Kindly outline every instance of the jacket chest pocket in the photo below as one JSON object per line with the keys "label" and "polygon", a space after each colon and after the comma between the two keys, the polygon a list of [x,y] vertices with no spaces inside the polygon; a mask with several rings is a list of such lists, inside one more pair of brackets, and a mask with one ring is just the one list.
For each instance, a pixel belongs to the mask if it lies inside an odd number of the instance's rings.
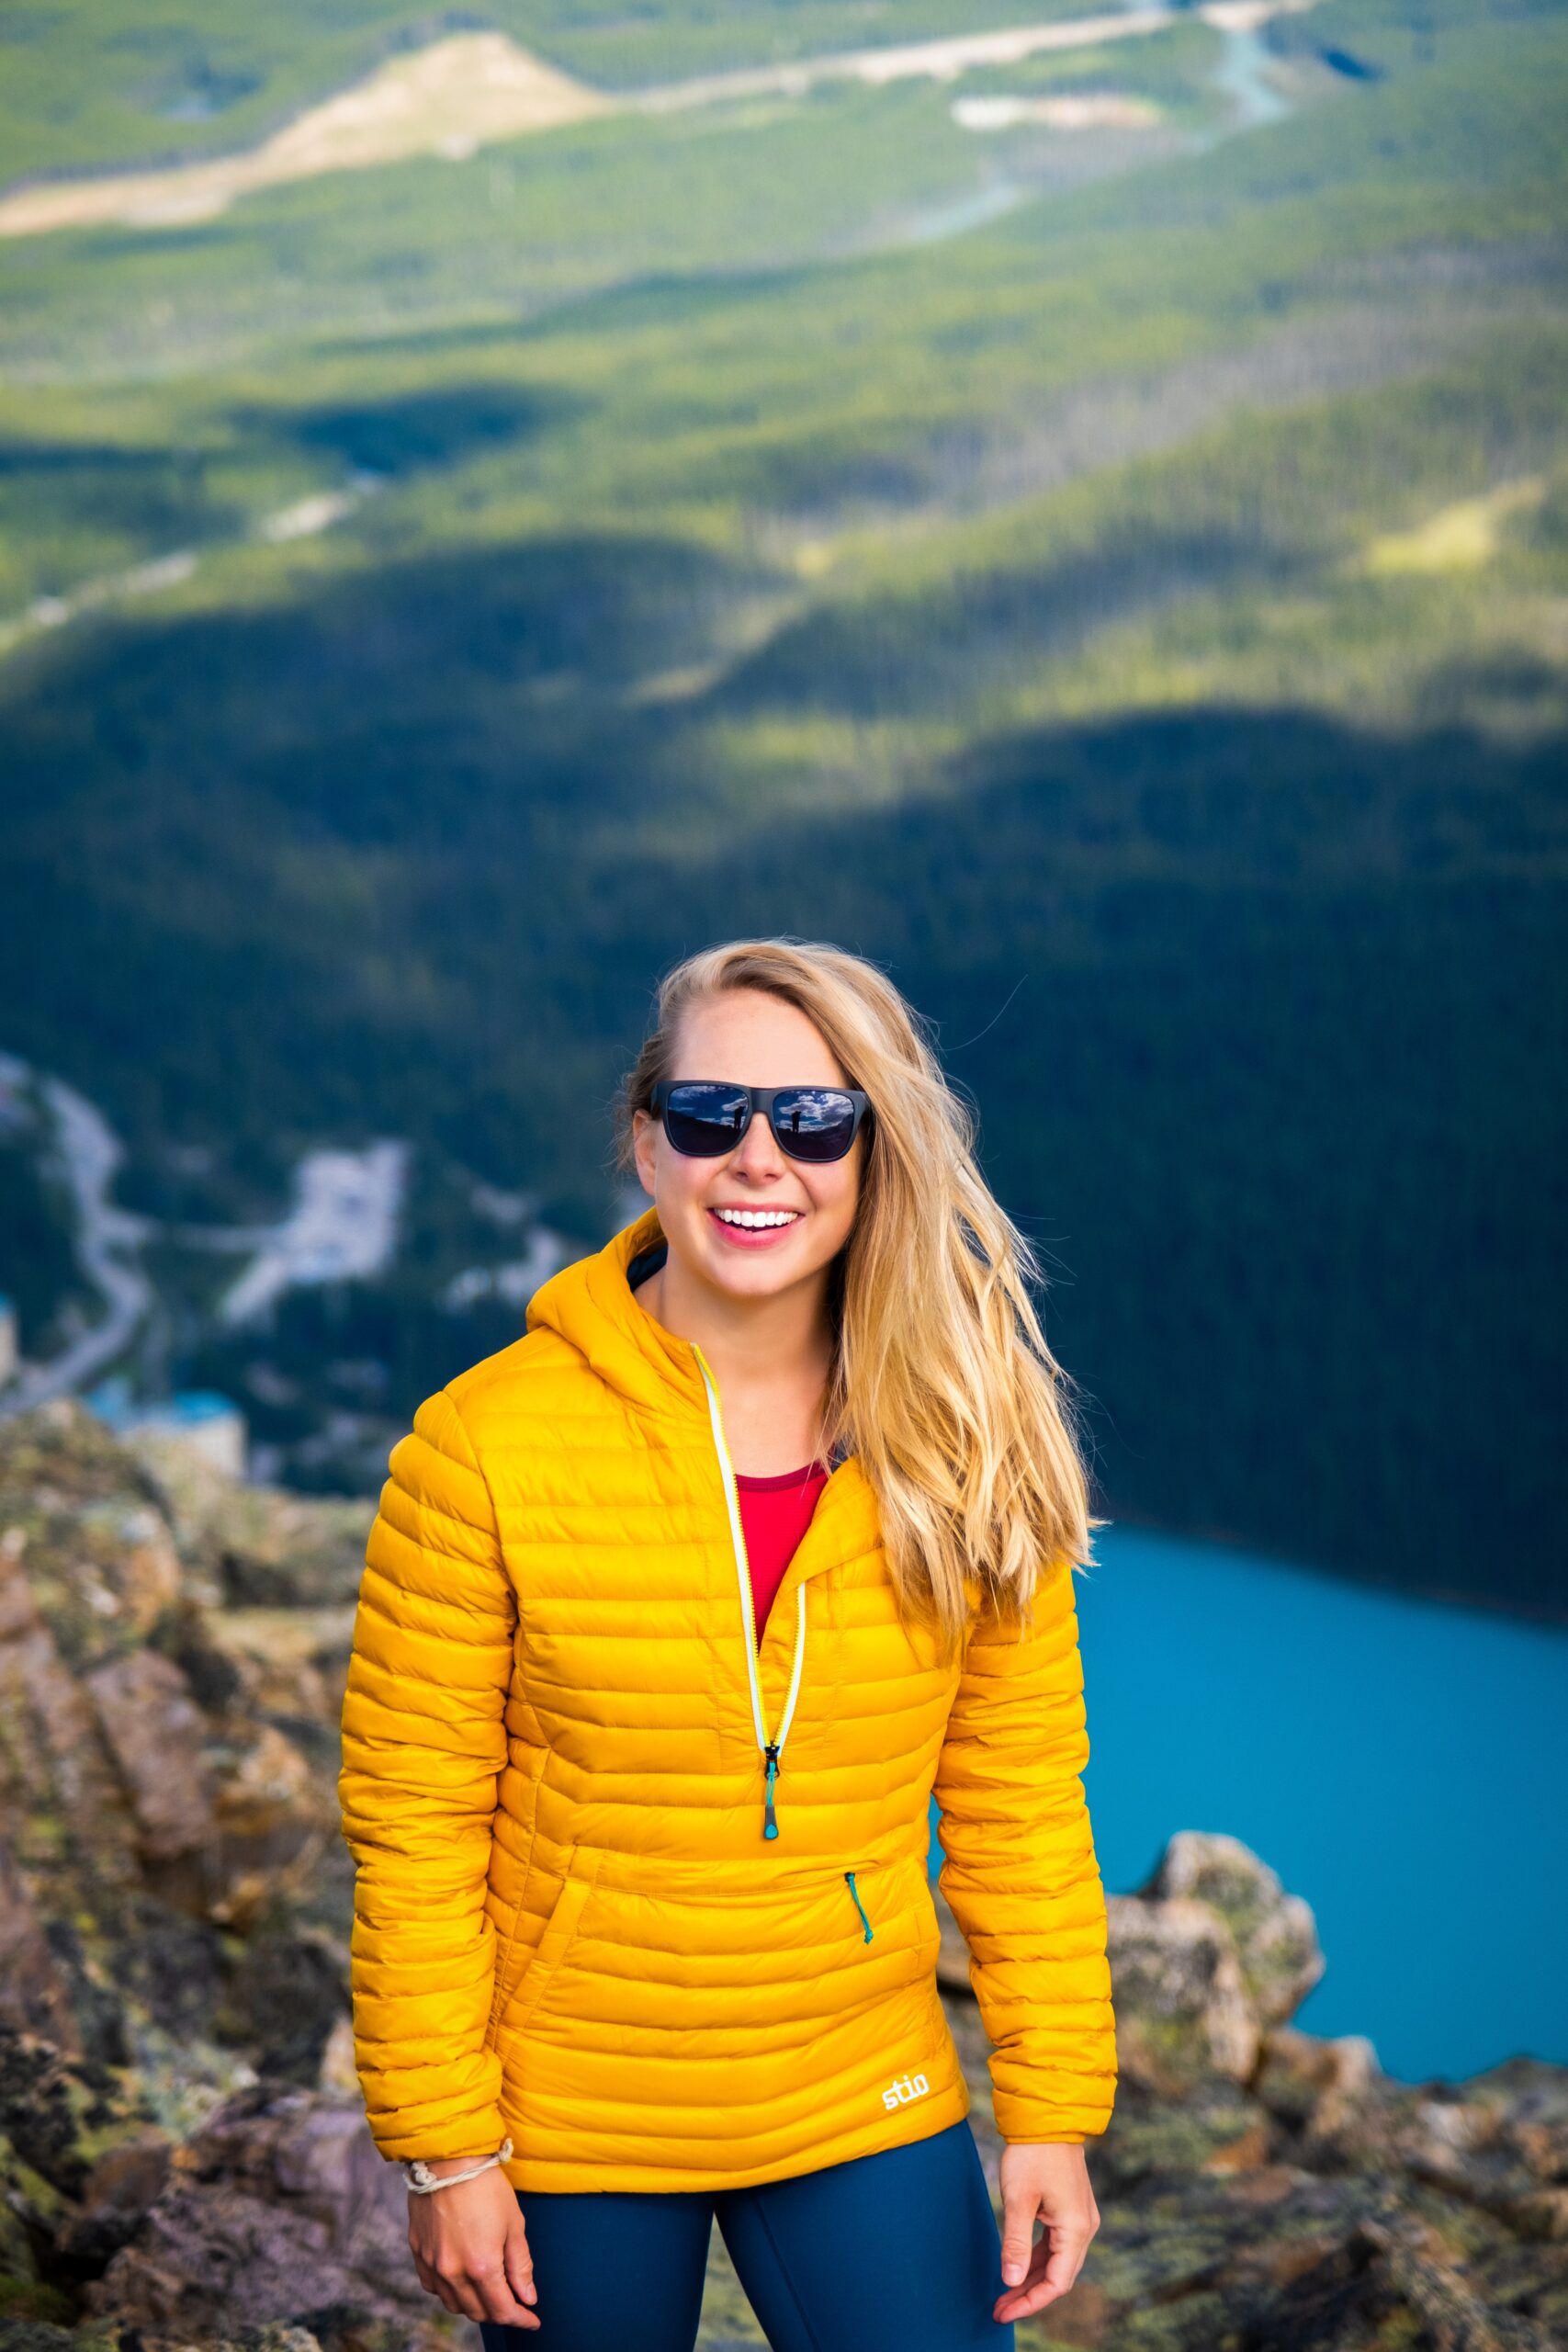
{"label": "jacket chest pocket", "polygon": [[601,1851],[573,1848],[542,1935],[530,1958],[518,1987],[502,2007],[501,2022],[508,2032],[519,2032],[536,2011],[574,1939],[582,1910],[592,1889],[602,1858]]}

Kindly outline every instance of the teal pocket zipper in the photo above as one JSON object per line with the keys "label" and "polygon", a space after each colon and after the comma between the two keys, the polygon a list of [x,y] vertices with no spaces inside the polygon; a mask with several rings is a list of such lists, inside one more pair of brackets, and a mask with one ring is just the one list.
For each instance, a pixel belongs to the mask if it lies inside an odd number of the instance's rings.
{"label": "teal pocket zipper", "polygon": [[873,1929],[856,1888],[854,1871],[847,1871],[844,1874],[851,1894],[864,1927],[863,1942],[869,1943],[873,1939]]}

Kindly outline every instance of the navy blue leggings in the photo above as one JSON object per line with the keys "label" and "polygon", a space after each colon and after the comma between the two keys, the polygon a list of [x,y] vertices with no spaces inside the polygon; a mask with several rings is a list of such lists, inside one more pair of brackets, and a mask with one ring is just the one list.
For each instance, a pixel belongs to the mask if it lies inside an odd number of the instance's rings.
{"label": "navy blue leggings", "polygon": [[1014,2326],[993,2320],[991,2308],[1003,2290],[998,2233],[977,2150],[966,2120],[917,2142],[755,2187],[701,2192],[519,2192],[533,2260],[539,2329],[481,2325],[485,2352],[691,2352],[699,2324],[712,2222],[716,2216],[731,2260],[773,2352],[1014,2352]]}

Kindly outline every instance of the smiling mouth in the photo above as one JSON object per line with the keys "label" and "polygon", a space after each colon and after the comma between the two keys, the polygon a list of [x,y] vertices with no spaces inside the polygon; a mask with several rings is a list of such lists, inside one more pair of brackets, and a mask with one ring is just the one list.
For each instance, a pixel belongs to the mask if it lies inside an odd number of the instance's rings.
{"label": "smiling mouth", "polygon": [[786,1230],[800,1219],[801,1212],[774,1210],[743,1210],[713,1208],[707,1213],[728,1231],[750,1234],[773,1234]]}

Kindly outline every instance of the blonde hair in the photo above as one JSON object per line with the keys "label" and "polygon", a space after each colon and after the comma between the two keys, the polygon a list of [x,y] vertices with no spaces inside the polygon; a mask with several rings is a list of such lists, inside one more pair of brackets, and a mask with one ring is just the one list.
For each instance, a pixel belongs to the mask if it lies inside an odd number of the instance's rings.
{"label": "blonde hair", "polygon": [[733,942],[690,956],[666,974],[657,991],[654,1024],[615,1098],[615,1166],[635,1175],[633,1117],[671,1067],[683,1016],[697,1001],[727,990],[759,989],[795,1006],[816,1024],[847,1078],[871,1098],[856,1219],[829,1285],[837,1346],[824,1408],[823,1451],[845,1442],[856,1453],[878,1499],[883,1544],[902,1614],[934,1630],[949,1657],[961,1645],[972,1605],[989,1605],[1001,1623],[1023,1629],[1039,1582],[1063,1566],[1092,1564],[1089,1482],[1078,1443],[1074,1385],[1051,1353],[1029,1292],[1044,1278],[1032,1247],[989,1192],[976,1163],[975,1114],[945,1076],[923,1020],[874,963],[828,944],[784,936]]}

